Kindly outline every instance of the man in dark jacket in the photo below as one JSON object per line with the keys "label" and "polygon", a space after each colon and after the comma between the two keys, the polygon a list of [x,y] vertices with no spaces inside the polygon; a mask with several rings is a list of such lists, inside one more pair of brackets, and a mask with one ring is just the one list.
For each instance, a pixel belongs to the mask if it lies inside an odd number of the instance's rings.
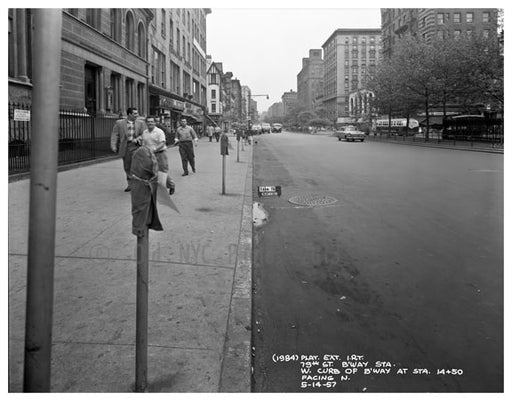
{"label": "man in dark jacket", "polygon": [[128,185],[124,192],[130,192],[131,168],[131,163],[133,154],[141,144],[141,137],[146,127],[144,122],[138,119],[138,112],[136,108],[127,108],[127,118],[116,121],[111,134],[111,148],[114,153],[120,152],[119,153],[123,160],[123,166],[127,177]]}

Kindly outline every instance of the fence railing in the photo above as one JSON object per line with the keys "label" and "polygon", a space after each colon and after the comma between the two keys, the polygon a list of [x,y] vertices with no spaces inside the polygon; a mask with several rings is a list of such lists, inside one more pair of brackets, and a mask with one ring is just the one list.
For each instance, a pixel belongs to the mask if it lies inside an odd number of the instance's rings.
{"label": "fence railing", "polygon": [[[116,116],[100,115],[92,116],[86,113],[69,110],[60,110],[59,117],[59,150],[58,161],[59,165],[70,164],[83,161],[92,160],[112,155],[110,148],[110,137],[114,124],[118,117]],[[32,126],[30,120],[30,105],[14,103],[9,103],[9,150],[8,154],[9,174],[23,173],[30,169],[30,163],[31,139],[32,135],[37,135],[37,127]]]}
{"label": "fence railing", "polygon": [[493,149],[498,150],[504,150],[504,140],[503,131],[484,138],[475,136],[443,138],[441,132],[430,133],[429,139],[420,134],[408,136],[383,133],[370,134],[367,138],[368,140],[395,142],[409,142],[427,145],[450,146],[465,148]]}

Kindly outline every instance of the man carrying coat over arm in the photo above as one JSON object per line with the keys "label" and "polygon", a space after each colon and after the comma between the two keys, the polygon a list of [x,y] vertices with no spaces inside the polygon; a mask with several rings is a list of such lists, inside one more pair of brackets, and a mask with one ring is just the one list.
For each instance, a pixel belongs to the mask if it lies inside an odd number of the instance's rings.
{"label": "man carrying coat over arm", "polygon": [[137,119],[138,117],[138,110],[131,107],[127,109],[127,118],[116,121],[111,134],[111,148],[114,153],[119,151],[119,155],[123,158],[123,166],[126,174],[128,185],[124,192],[130,192],[131,168],[132,158],[134,153],[142,143],[142,134],[146,128],[146,126],[144,122]]}

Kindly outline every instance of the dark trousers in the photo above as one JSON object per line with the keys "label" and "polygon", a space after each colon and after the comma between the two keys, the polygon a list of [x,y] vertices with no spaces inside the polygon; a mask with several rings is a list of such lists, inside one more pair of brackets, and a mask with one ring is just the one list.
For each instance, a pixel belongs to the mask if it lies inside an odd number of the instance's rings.
{"label": "dark trousers", "polygon": [[182,165],[184,173],[188,173],[188,165],[189,163],[193,171],[195,171],[195,159],[193,145],[192,141],[187,141],[183,142],[179,141],[179,150],[182,161]]}
{"label": "dark trousers", "polygon": [[217,143],[218,141],[219,143],[220,133],[215,133],[215,137]]}
{"label": "dark trousers", "polygon": [[212,142],[213,136],[209,136],[209,142]]}
{"label": "dark trousers", "polygon": [[140,147],[134,143],[128,142],[130,143],[127,143],[125,155],[123,157],[123,165],[126,175],[128,183],[129,185],[131,178],[131,171],[130,173],[131,168],[133,155],[135,151]]}

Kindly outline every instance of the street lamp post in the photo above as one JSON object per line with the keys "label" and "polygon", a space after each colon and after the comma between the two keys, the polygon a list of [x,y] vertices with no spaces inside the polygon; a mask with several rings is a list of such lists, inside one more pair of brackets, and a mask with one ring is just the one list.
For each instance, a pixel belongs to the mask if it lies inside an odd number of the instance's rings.
{"label": "street lamp post", "polygon": [[[267,94],[255,94],[257,95],[248,94],[249,106],[249,111],[250,109],[250,101],[251,97],[260,97],[265,96],[267,100],[269,99],[269,95]],[[251,123],[249,122],[252,120],[248,120],[248,128],[250,131],[251,127]]]}

